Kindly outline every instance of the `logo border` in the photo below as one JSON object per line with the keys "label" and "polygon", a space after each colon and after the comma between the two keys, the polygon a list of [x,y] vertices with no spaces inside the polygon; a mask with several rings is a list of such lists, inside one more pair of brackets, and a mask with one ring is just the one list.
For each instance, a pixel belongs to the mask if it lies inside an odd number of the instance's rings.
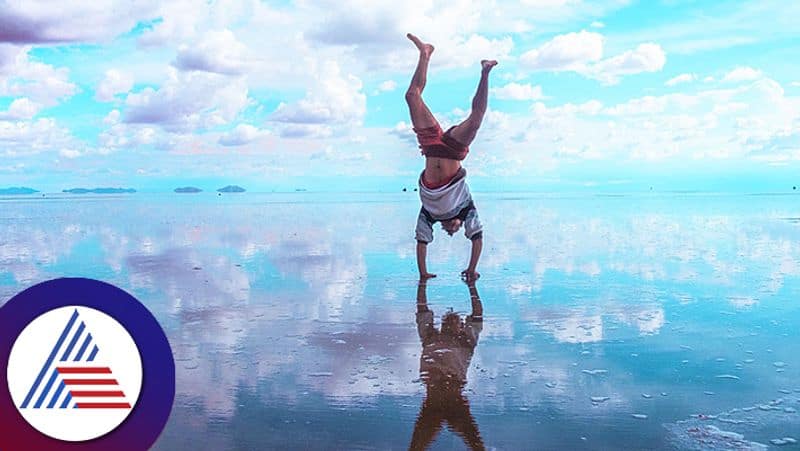
{"label": "logo border", "polygon": [[[169,342],[161,326],[149,310],[133,296],[118,287],[98,280],[83,278],[59,278],[37,284],[26,289],[14,296],[0,308],[0,360],[3,364],[2,378],[4,382],[0,388],[0,449],[7,451],[30,449],[59,451],[64,450],[98,451],[112,449],[123,451],[137,451],[149,449],[156,441],[165,427],[171,412],[175,394],[175,363]],[[66,442],[49,437],[36,430],[19,414],[12,400],[6,379],[8,361],[11,349],[18,336],[29,323],[42,314],[57,308],[72,305],[94,308],[114,318],[127,330],[139,349],[142,366],[142,386],[138,401],[129,416],[114,430],[98,438],[83,442]]]}

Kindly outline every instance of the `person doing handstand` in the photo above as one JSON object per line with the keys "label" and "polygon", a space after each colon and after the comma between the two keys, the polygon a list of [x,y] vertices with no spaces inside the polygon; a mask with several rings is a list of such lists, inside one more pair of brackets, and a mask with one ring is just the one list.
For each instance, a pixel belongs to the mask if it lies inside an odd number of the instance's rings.
{"label": "person doing handstand", "polygon": [[469,281],[478,279],[479,275],[476,269],[482,248],[482,227],[466,181],[466,172],[461,163],[465,158],[480,126],[487,108],[488,96],[488,77],[492,68],[498,63],[494,60],[481,60],[481,76],[469,116],[461,123],[443,132],[439,124],[422,99],[422,92],[426,83],[426,75],[430,58],[434,48],[431,44],[424,43],[417,37],[410,33],[406,36],[415,44],[419,51],[418,63],[405,97],[409,107],[412,125],[420,146],[422,155],[426,157],[425,168],[419,179],[419,192],[422,205],[417,221],[415,236],[417,243],[417,262],[421,280],[436,276],[427,271],[426,259],[428,243],[433,242],[433,224],[440,221],[443,229],[451,236],[464,224],[465,236],[472,241],[471,254],[467,269],[462,272],[462,277]]}

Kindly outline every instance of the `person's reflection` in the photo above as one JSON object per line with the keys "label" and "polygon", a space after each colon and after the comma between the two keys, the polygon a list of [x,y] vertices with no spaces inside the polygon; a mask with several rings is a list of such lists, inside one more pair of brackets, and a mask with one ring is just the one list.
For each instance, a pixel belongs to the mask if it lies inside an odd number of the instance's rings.
{"label": "person's reflection", "polygon": [[433,323],[434,313],[428,308],[426,292],[427,284],[425,280],[421,280],[418,287],[416,320],[422,345],[420,361],[420,379],[426,384],[426,397],[422,404],[410,445],[410,450],[422,450],[427,448],[433,441],[446,422],[450,430],[461,437],[470,449],[477,450],[485,449],[477,424],[470,411],[469,403],[462,391],[466,383],[467,371],[482,328],[482,305],[474,281],[468,283],[472,307],[472,313],[463,320],[458,314],[451,311],[443,315],[441,330],[435,328]]}

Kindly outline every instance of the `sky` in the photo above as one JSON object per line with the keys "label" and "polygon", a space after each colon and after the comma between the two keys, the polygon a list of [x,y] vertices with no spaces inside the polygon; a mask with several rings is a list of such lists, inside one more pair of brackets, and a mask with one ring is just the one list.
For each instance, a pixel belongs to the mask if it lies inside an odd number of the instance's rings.
{"label": "sky", "polygon": [[466,118],[478,80],[481,58],[500,61],[491,75],[489,110],[464,165],[477,189],[570,191],[704,190],[784,191],[800,184],[797,168],[800,157],[800,38],[796,24],[800,3],[780,1],[618,0],[415,0],[404,2],[357,0],[274,1],[63,1],[55,9],[49,1],[0,2],[0,187],[29,186],[46,192],[75,187],[119,186],[148,191],[169,191],[178,186],[192,185],[211,190],[233,182],[254,191],[293,190],[390,190],[414,186],[424,163],[412,132],[404,95],[419,54],[405,35],[411,31],[435,46],[423,98],[444,128]]}

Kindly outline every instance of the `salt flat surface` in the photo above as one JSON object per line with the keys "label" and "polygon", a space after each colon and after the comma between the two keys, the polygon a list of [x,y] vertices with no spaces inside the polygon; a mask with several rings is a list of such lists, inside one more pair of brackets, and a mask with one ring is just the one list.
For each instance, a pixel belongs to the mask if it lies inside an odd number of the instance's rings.
{"label": "salt flat surface", "polygon": [[[485,312],[475,347],[435,344],[426,353],[417,324],[417,286],[413,233],[419,203],[414,194],[255,194],[203,195],[146,195],[0,200],[0,303],[37,281],[66,276],[92,277],[114,283],[141,299],[162,323],[174,348],[178,390],[172,416],[155,449],[405,449],[424,432],[443,426],[432,444],[432,449],[462,449],[465,442],[502,449],[792,449],[800,431],[800,360],[796,340],[800,317],[800,224],[792,221],[800,208],[796,196],[574,196],[474,193],[486,232],[477,288]],[[469,244],[461,234],[451,238],[437,228],[429,253],[429,269],[439,276],[428,283],[426,295],[436,331],[449,307],[463,318],[471,312],[469,288],[458,279],[468,260]],[[465,367],[464,385],[432,383],[444,368]],[[441,419],[424,405],[443,405]]]}

